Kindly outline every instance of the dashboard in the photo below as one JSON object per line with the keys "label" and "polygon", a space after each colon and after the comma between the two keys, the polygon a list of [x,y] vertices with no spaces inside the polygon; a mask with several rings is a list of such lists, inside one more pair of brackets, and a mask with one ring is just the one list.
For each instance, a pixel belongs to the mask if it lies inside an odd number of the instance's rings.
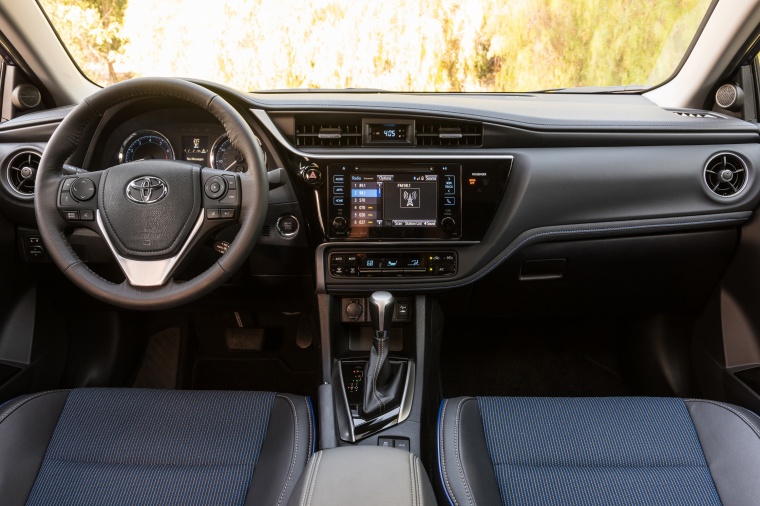
{"label": "dashboard", "polygon": [[[422,293],[478,285],[516,262],[508,276],[544,280],[563,276],[568,272],[555,266],[581,264],[570,245],[582,241],[648,238],[663,234],[672,236],[735,228],[748,221],[760,198],[758,129],[753,125],[715,112],[666,110],[639,96],[452,96],[385,94],[238,94],[222,88],[217,90],[244,115],[263,148],[270,177],[270,207],[260,239],[251,260],[249,274],[263,276],[310,276],[318,293],[354,293],[386,288],[401,292]],[[170,100],[140,99],[107,113],[92,126],[91,142],[72,157],[71,165],[86,170],[98,170],[146,158],[179,159],[230,171],[245,172],[248,165],[227,139],[222,125],[207,113]],[[68,111],[64,109],[29,115],[0,125],[0,169],[10,175],[12,158],[21,151],[41,151],[52,130]],[[9,177],[3,177],[2,210],[21,227],[35,227],[29,198],[13,194]],[[553,244],[560,249],[549,260],[530,253],[540,244]],[[27,260],[34,261],[23,245],[20,249]],[[555,261],[535,266],[531,261]],[[671,254],[669,249],[651,255]]]}

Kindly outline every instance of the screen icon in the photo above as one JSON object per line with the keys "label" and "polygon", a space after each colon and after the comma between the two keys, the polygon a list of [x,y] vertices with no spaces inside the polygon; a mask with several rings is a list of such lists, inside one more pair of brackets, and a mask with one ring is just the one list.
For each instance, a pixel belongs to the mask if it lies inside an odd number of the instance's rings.
{"label": "screen icon", "polygon": [[420,192],[419,188],[401,188],[400,191],[400,206],[403,208],[420,208]]}

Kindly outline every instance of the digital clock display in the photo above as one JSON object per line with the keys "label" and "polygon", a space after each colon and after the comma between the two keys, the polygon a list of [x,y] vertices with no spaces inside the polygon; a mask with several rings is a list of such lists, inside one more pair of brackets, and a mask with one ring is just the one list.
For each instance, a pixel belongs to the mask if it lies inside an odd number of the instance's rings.
{"label": "digital clock display", "polygon": [[390,124],[370,124],[369,127],[370,141],[375,142],[394,142],[407,143],[407,132],[410,125]]}

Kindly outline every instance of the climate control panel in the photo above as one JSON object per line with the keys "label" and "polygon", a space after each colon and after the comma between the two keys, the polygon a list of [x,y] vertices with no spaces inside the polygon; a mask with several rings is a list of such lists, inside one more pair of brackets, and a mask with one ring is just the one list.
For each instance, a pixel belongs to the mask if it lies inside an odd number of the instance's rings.
{"label": "climate control panel", "polygon": [[419,276],[451,276],[457,273],[457,254],[452,251],[436,251],[434,252],[364,252],[360,253],[348,252],[333,252],[329,254],[328,263],[329,274],[333,277],[396,277]]}

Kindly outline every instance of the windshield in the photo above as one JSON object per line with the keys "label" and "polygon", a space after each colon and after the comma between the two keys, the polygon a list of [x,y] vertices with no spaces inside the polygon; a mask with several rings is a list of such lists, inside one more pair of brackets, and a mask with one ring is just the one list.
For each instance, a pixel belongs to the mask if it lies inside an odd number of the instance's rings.
{"label": "windshield", "polygon": [[475,92],[513,92],[585,86],[631,86],[650,87],[668,79],[678,66],[694,38],[711,0],[666,0],[655,2],[639,0],[383,0],[38,0],[74,60],[91,81],[104,85],[137,76],[173,76],[206,79],[248,91],[291,88],[370,88],[396,91]]}

